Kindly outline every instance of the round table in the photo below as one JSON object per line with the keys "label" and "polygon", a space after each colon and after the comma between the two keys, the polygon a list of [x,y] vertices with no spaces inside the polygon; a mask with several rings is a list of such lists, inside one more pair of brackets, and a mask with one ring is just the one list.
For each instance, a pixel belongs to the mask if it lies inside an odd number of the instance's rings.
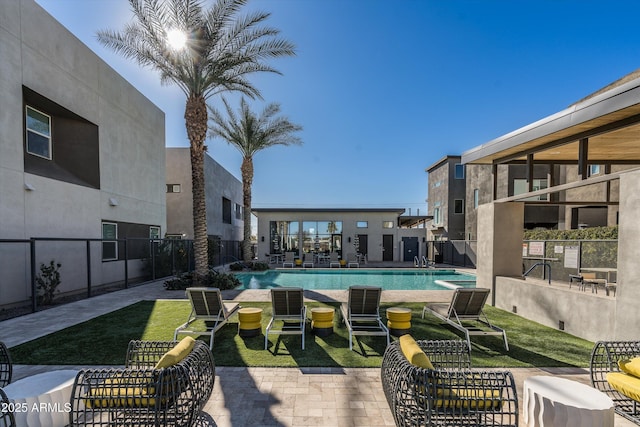
{"label": "round table", "polygon": [[411,316],[412,312],[411,309],[403,307],[391,307],[386,310],[387,318],[387,325],[389,329],[389,333],[394,336],[400,336],[406,334],[410,332],[411,324]]}
{"label": "round table", "polygon": [[53,427],[66,426],[69,421],[71,391],[78,371],[74,370],[58,370],[43,373],[23,378],[12,383],[3,388],[13,406],[15,419],[17,427],[36,427],[40,426]]}
{"label": "round table", "polygon": [[530,427],[549,427],[553,426],[574,427],[614,427],[614,408],[613,401],[605,394],[587,385],[567,379],[549,376],[532,376],[524,380],[523,388],[524,394],[524,421]]}
{"label": "round table", "polygon": [[312,331],[316,336],[325,337],[333,333],[333,329],[334,309],[330,307],[317,307],[311,309],[311,313],[312,319],[311,323]]}
{"label": "round table", "polygon": [[238,310],[239,326],[238,332],[241,337],[253,337],[259,335],[261,332],[261,320],[263,311],[261,308],[249,307],[245,307]]}

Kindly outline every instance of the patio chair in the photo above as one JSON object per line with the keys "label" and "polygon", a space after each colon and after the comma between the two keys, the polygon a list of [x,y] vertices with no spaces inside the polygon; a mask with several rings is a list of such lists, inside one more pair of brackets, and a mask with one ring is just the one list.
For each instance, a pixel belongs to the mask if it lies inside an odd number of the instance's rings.
{"label": "patio chair", "polygon": [[305,254],[305,257],[302,266],[303,268],[307,266],[310,266],[312,269],[314,266],[314,256],[315,256],[313,252],[309,252]]}
{"label": "patio chair", "polygon": [[[483,336],[490,335],[499,335],[503,337],[504,344],[507,351],[509,350],[506,334],[504,330],[490,323],[483,310],[486,301],[489,294],[490,290],[485,288],[458,288],[454,292],[451,303],[435,303],[427,304],[422,310],[422,319],[427,311],[457,329],[465,333],[466,338],[470,351],[471,347],[470,336],[473,335]],[[490,329],[476,327],[478,323]],[[469,325],[469,322],[474,322],[474,325]]]}
{"label": "patio chair", "polygon": [[347,267],[349,268],[356,267],[354,268],[359,268],[360,264],[359,263],[359,257],[357,254],[354,254],[350,255],[347,263]]}
{"label": "patio chair", "polygon": [[[305,343],[306,307],[304,304],[303,288],[271,288],[272,310],[272,315],[268,325],[265,331],[265,350],[268,349],[268,340],[269,334],[290,335],[301,335],[302,345],[304,351]],[[275,328],[276,324],[279,326],[282,321],[282,325],[280,329]]]}
{"label": "patio chair", "polygon": [[[178,340],[178,335],[183,334],[197,334],[210,336],[210,349],[212,349],[214,340],[215,332],[219,330],[240,307],[238,303],[223,302],[221,293],[218,288],[196,287],[186,288],[186,294],[191,303],[192,309],[187,322],[175,329],[174,336],[174,340]],[[189,329],[190,325],[197,320],[204,320],[206,325],[206,331]]]}
{"label": "patio chair", "polygon": [[348,302],[341,305],[341,312],[343,320],[347,327],[349,335],[349,349],[353,350],[353,335],[360,335],[385,336],[389,346],[389,330],[382,321],[380,316],[379,309],[382,288],[373,286],[368,286],[357,285],[349,287],[348,293]]}
{"label": "patio chair", "polygon": [[0,341],[0,387],[4,387],[11,383],[12,373],[12,363],[10,355],[7,347],[4,343]]}
{"label": "patio chair", "polygon": [[285,258],[283,262],[283,268],[287,267],[288,264],[292,269],[294,267],[295,261],[295,253],[293,252],[286,252],[285,254]]}

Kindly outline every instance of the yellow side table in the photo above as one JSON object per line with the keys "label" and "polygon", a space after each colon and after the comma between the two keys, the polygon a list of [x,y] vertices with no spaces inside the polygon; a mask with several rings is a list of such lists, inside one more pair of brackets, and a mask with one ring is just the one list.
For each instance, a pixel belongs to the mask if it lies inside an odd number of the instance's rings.
{"label": "yellow side table", "polygon": [[395,336],[399,336],[410,333],[411,323],[411,309],[403,307],[391,307],[386,310],[387,316],[387,325],[389,329],[390,334]]}
{"label": "yellow side table", "polygon": [[330,307],[318,307],[311,309],[312,323],[311,321],[312,332],[316,335],[321,337],[325,337],[333,333],[333,329],[334,309]]}
{"label": "yellow side table", "polygon": [[261,322],[263,310],[260,308],[248,307],[238,309],[238,315],[239,321],[238,332],[241,337],[253,337],[259,335],[262,331]]}

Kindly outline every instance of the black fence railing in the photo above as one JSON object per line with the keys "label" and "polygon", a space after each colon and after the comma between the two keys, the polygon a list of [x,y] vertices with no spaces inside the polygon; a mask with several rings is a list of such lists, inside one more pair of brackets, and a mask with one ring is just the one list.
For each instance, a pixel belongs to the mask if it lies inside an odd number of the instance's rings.
{"label": "black fence railing", "polygon": [[[132,285],[175,275],[192,270],[194,265],[192,240],[131,238],[121,239],[49,238],[32,238],[28,239],[0,239],[0,268],[3,273],[0,277],[0,318],[11,317],[11,313],[35,312],[42,308],[42,289],[38,289],[37,278],[43,275],[42,267],[53,261],[55,265],[59,264],[60,282],[54,295],[54,304],[78,299],[87,298],[103,293],[127,288]],[[220,266],[232,258],[241,259],[241,243],[211,238],[209,242],[209,262],[212,267]]]}
{"label": "black fence railing", "polygon": [[431,262],[438,264],[444,263],[445,264],[470,268],[475,268],[477,261],[477,241],[469,240],[445,240],[440,241],[427,241],[427,259]]}

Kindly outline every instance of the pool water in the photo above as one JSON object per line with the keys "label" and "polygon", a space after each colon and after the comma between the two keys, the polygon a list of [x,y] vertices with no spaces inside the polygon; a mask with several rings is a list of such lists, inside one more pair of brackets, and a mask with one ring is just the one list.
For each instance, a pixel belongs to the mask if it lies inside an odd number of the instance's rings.
{"label": "pool water", "polygon": [[475,287],[475,276],[457,272],[453,270],[379,270],[355,269],[351,270],[270,270],[265,272],[235,273],[243,285],[236,289],[268,289],[276,287],[301,287],[306,290],[346,290],[352,285],[367,285],[380,286],[386,290],[445,290],[460,287]]}

